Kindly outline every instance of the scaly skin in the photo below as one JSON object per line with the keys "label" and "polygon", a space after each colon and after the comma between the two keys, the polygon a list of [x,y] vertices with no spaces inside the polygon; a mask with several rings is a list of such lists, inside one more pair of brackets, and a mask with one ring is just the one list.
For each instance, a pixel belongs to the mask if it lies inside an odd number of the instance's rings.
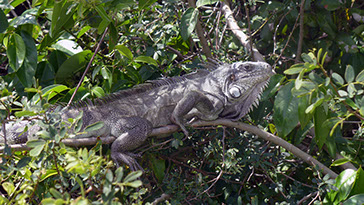
{"label": "scaly skin", "polygon": [[[259,97],[267,82],[274,72],[269,64],[262,62],[238,62],[230,64],[221,64],[213,71],[204,70],[185,76],[153,81],[144,85],[140,85],[133,89],[117,93],[95,103],[75,105],[65,109],[61,114],[63,120],[74,118],[82,111],[83,128],[100,121],[104,123],[103,127],[97,130],[77,136],[78,137],[105,136],[117,136],[111,147],[111,156],[118,166],[125,162],[133,170],[142,169],[136,161],[132,151],[142,145],[147,138],[152,129],[171,124],[178,124],[183,132],[188,135],[184,123],[193,119],[210,120],[221,118],[238,120],[248,113],[252,106],[258,103]],[[25,141],[37,132],[37,128],[33,128],[19,136],[20,132],[16,130],[25,124],[13,124],[7,131],[7,136],[10,143],[17,143]]]}

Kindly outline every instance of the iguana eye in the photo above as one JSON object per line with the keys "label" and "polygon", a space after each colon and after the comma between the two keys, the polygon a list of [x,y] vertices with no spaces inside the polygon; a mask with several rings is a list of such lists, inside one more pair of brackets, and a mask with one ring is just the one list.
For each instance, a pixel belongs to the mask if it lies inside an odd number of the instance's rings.
{"label": "iguana eye", "polygon": [[232,87],[231,89],[230,87],[229,93],[230,91],[230,95],[236,98],[239,98],[241,96],[241,92],[240,89],[239,89],[236,87]]}
{"label": "iguana eye", "polygon": [[254,68],[252,66],[248,65],[242,65],[243,69],[246,71],[250,71]]}

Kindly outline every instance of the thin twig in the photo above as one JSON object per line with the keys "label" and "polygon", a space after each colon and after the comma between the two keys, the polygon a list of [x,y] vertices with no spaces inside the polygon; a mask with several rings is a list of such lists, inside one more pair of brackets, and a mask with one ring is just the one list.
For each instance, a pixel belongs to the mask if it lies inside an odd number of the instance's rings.
{"label": "thin twig", "polygon": [[288,12],[284,13],[276,27],[274,32],[273,39],[273,51],[272,55],[274,56],[277,48],[277,42],[276,40],[277,32],[281,24],[284,19],[293,9],[292,7]]}
{"label": "thin twig", "polygon": [[76,88],[69,101],[67,105],[68,107],[72,102],[74,97],[82,83],[84,79],[86,74],[91,66],[92,63],[99,50],[101,45],[103,42],[105,36],[108,31],[108,27],[107,26],[95,50],[93,55],[88,64],[79,82]]}
{"label": "thin twig", "polygon": [[305,0],[301,0],[300,11],[300,15],[299,13],[300,19],[300,25],[299,38],[297,48],[296,58],[295,61],[296,63],[300,61],[300,57],[301,57],[303,41],[304,33],[304,6]]}
{"label": "thin twig", "polygon": [[249,10],[247,5],[246,0],[243,0],[245,10],[247,19],[248,27],[248,37],[249,41],[250,55],[253,60],[253,61],[257,61],[258,60],[254,59],[253,50],[253,44],[251,34],[252,33],[251,30],[250,18],[249,14]]}
{"label": "thin twig", "polygon": [[299,201],[298,201],[297,205],[303,204],[302,203],[310,198],[314,195],[317,195],[319,191],[317,191],[312,193],[311,193],[304,197]]}
{"label": "thin twig", "polygon": [[285,50],[288,45],[288,43],[289,43],[294,31],[297,27],[298,22],[299,18],[299,15],[296,19],[295,23],[291,32],[289,36],[288,37],[287,41],[284,47],[281,51],[280,55],[279,56],[276,60],[274,64],[275,66],[279,60],[282,56]]}

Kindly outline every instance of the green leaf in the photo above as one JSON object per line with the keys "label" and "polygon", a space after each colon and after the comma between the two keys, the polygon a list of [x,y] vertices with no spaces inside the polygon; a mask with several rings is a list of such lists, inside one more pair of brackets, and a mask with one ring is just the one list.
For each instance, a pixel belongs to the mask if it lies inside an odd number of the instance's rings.
{"label": "green leaf", "polygon": [[[76,175],[76,180],[80,187],[82,196],[84,199],[85,195],[84,185],[81,179],[77,176]],[[80,203],[83,204],[89,204],[87,203]]]}
{"label": "green leaf", "polygon": [[292,80],[291,82],[285,85],[279,90],[275,100],[274,108],[274,112],[273,119],[275,123],[279,136],[284,137],[288,135],[297,125],[299,121],[298,114],[298,110],[299,98],[293,96],[291,92],[291,91],[294,86],[294,82]]}
{"label": "green leaf", "polygon": [[77,132],[80,132],[81,128],[82,128],[83,122],[82,118],[81,118],[77,120],[76,123],[75,130],[73,131]]}
{"label": "green leaf", "polygon": [[156,66],[158,66],[158,64],[156,60],[149,56],[140,56],[136,57],[134,61],[137,62],[149,64]]}
{"label": "green leaf", "polygon": [[356,81],[359,82],[364,82],[364,70],[362,70],[356,77]]}
{"label": "green leaf", "polygon": [[101,73],[103,78],[106,79],[111,79],[112,78],[112,74],[108,68],[104,66],[101,68]]}
{"label": "green leaf", "polygon": [[349,98],[352,98],[355,94],[357,91],[354,84],[353,83],[349,83],[347,87],[347,91],[349,95]]}
{"label": "green leaf", "polygon": [[351,99],[350,98],[346,98],[345,101],[349,106],[355,110],[359,109],[358,108],[358,105]]}
{"label": "green leaf", "polygon": [[3,189],[7,192],[9,196],[12,195],[15,190],[15,187],[13,183],[11,182],[3,182],[2,185]]}
{"label": "green leaf", "polygon": [[4,13],[2,9],[0,9],[0,33],[4,33],[7,29],[9,25],[8,21],[5,14]]}
{"label": "green leaf", "polygon": [[[337,135],[337,131],[335,132],[333,132],[333,134],[331,137],[330,133],[326,139],[325,144],[328,152],[332,158],[335,158],[337,153],[336,139],[335,141],[335,139]],[[329,129],[332,127],[325,127],[325,128]],[[333,129],[332,129],[331,131],[336,131]]]}
{"label": "green leaf", "polygon": [[33,148],[37,146],[45,144],[45,141],[40,139],[36,139],[38,140],[30,140],[26,142],[28,143],[26,143],[28,147]]}
{"label": "green leaf", "polygon": [[198,0],[196,3],[196,7],[198,8],[202,6],[213,4],[217,2],[219,2],[219,0]]}
{"label": "green leaf", "polygon": [[351,65],[347,65],[344,77],[345,77],[346,82],[350,83],[353,82],[353,81],[355,77],[354,69]]}
{"label": "green leaf", "polygon": [[46,198],[42,200],[41,203],[43,205],[55,205],[56,201],[55,203],[56,200],[52,198]]}
{"label": "green leaf", "polygon": [[119,51],[120,54],[126,57],[130,60],[134,59],[133,58],[133,55],[131,51],[126,47],[122,45],[118,45],[114,47]]}
{"label": "green leaf", "polygon": [[316,20],[319,25],[320,29],[321,30],[328,34],[328,35],[330,39],[334,39],[336,37],[337,33],[337,27],[334,23],[332,19],[332,16],[329,11],[325,11],[327,12],[321,12],[317,13],[317,20]]}
{"label": "green leaf", "polygon": [[317,60],[313,53],[311,52],[307,54],[306,53],[302,53],[302,55],[301,56],[304,61],[304,62],[308,63],[312,65],[317,65]]}
{"label": "green leaf", "polygon": [[111,4],[114,8],[118,10],[122,10],[130,7],[136,4],[137,2],[133,0],[125,0],[121,1],[113,1]]}
{"label": "green leaf", "polygon": [[60,35],[60,33],[73,25],[72,21],[73,21],[72,17],[74,13],[76,8],[72,1],[65,0],[61,1],[55,1],[53,9],[51,25],[50,36],[53,38]]}
{"label": "green leaf", "polygon": [[97,122],[87,126],[84,131],[86,132],[90,132],[101,129],[104,125],[104,123],[100,121],[98,122]]}
{"label": "green leaf", "polygon": [[125,183],[124,185],[127,186],[134,187],[132,188],[137,188],[141,186],[142,185],[142,181],[140,180],[136,180],[134,181]]}
{"label": "green leaf", "polygon": [[52,188],[49,189],[49,191],[52,195],[54,198],[58,199],[59,198],[63,198],[63,195],[58,191],[52,187]]}
{"label": "green leaf", "polygon": [[119,167],[115,172],[115,182],[119,183],[119,181],[120,183],[124,175],[124,172],[123,167]]}
{"label": "green leaf", "polygon": [[308,105],[309,101],[308,103],[309,98],[308,96],[304,96],[299,98],[298,109],[298,113],[299,121],[301,125],[302,129],[303,128],[309,123],[312,118],[312,114],[308,113],[305,112],[306,108],[307,110]]}
{"label": "green leaf", "polygon": [[330,128],[323,125],[326,120],[328,119],[328,115],[325,110],[322,104],[315,109],[314,116],[315,135],[315,141],[321,151],[322,146],[325,144],[330,131]]}
{"label": "green leaf", "polygon": [[131,182],[135,180],[140,177],[143,173],[141,170],[137,170],[139,171],[134,171],[128,174],[125,178],[123,182],[126,183]]}
{"label": "green leaf", "polygon": [[26,157],[28,156],[21,158],[17,164],[16,166],[19,170],[20,169],[24,167],[27,166],[32,159],[31,157]]}
{"label": "green leaf", "polygon": [[35,140],[31,141],[28,141],[27,144],[28,147],[32,147],[34,148],[29,151],[29,155],[33,157],[39,156],[39,155],[43,150],[45,146],[45,141],[43,140]]}
{"label": "green leaf", "polygon": [[292,90],[292,95],[293,93],[294,97],[299,97],[310,94],[311,93],[317,88],[317,85],[311,81],[305,80],[301,82],[301,86],[299,90],[295,89]]}
{"label": "green leaf", "polygon": [[304,65],[303,63],[299,63],[299,64],[292,65],[290,68],[284,71],[284,74],[288,75],[292,75],[300,73],[301,71],[305,69]]}
{"label": "green leaf", "polygon": [[46,88],[42,89],[42,93],[45,93],[41,96],[44,97],[48,97],[48,100],[52,99],[55,96],[66,90],[70,90],[69,89],[67,86],[63,85],[55,84],[56,85],[48,86],[46,91]]}
{"label": "green leaf", "polygon": [[295,83],[295,89],[298,90],[300,89],[303,84],[303,77],[305,73],[305,70],[302,70],[297,77]]}
{"label": "green leaf", "polygon": [[[34,14],[33,14],[36,10],[36,8],[32,8],[34,9],[29,9],[25,11],[19,16],[15,18],[11,21],[10,22],[10,26],[14,27],[18,27],[22,25],[32,24],[38,26],[37,20]],[[31,32],[31,30],[28,30],[28,32]]]}
{"label": "green leaf", "polygon": [[109,51],[115,50],[114,49],[118,42],[119,36],[119,34],[114,22],[111,22],[109,25],[109,43],[108,41],[109,45]]}
{"label": "green leaf", "polygon": [[164,178],[165,174],[165,161],[166,160],[158,159],[154,156],[152,156],[151,159],[153,171],[155,175],[159,182],[162,182]]}
{"label": "green leaf", "polygon": [[138,3],[139,1],[138,8],[139,6],[139,10],[140,10],[144,9],[148,7],[157,1],[158,0],[139,0]]}
{"label": "green leaf", "polygon": [[329,166],[339,166],[344,164],[348,162],[349,162],[351,161],[345,158],[341,158],[336,160]]}
{"label": "green leaf", "polygon": [[7,58],[8,56],[10,66],[12,67],[14,71],[16,71],[21,67],[23,63],[25,58],[26,50],[25,44],[22,38],[19,34],[15,33],[14,34],[10,36],[6,51],[7,53]]}
{"label": "green leaf", "polygon": [[19,111],[15,113],[15,116],[19,118],[25,116],[34,116],[39,114],[32,111],[24,110],[21,111]]}
{"label": "green leaf", "polygon": [[101,87],[97,86],[93,87],[91,90],[92,94],[96,95],[96,97],[100,98],[105,96],[105,92],[104,91]]}
{"label": "green leaf", "polygon": [[342,202],[342,205],[360,205],[364,204],[364,194],[357,194],[359,195],[355,195],[346,200],[347,201]]}
{"label": "green leaf", "polygon": [[101,17],[103,20],[103,21],[107,21],[105,22],[110,23],[112,20],[111,19],[107,14],[103,6],[102,5],[102,4],[97,5],[99,6],[94,7],[95,9]]}
{"label": "green leaf", "polygon": [[337,73],[333,73],[332,76],[331,76],[334,81],[335,82],[339,85],[343,85],[345,83],[343,78],[338,74]]}
{"label": "green leaf", "polygon": [[24,61],[22,65],[18,70],[16,73],[17,76],[24,87],[30,87],[33,85],[34,81],[35,72],[37,68],[37,49],[34,41],[31,35],[24,31],[21,31],[21,36],[25,45],[25,56]]}
{"label": "green leaf", "polygon": [[101,35],[106,29],[110,24],[111,23],[106,20],[102,20],[99,25],[97,29],[98,30],[98,34],[99,34]]}
{"label": "green leaf", "polygon": [[336,183],[334,184],[338,189],[335,199],[336,202],[340,202],[346,199],[349,195],[352,189],[356,176],[356,171],[355,171],[351,169],[347,169],[342,172],[339,175],[336,179]]}
{"label": "green leaf", "polygon": [[108,182],[112,183],[113,181],[113,172],[112,171],[108,169],[106,172],[105,178]]}
{"label": "green leaf", "polygon": [[42,181],[50,177],[58,174],[58,173],[56,169],[48,169],[47,168],[46,173],[42,174],[40,178],[40,181]]}
{"label": "green leaf", "polygon": [[359,168],[356,173],[356,177],[355,180],[354,185],[350,194],[350,196],[358,194],[363,194],[364,192],[364,172],[362,168],[363,167],[359,167]]}
{"label": "green leaf", "polygon": [[327,9],[327,10],[332,11],[336,10],[340,8],[342,4],[342,1],[338,0],[322,0],[321,4]]}
{"label": "green leaf", "polygon": [[181,26],[180,24],[181,35],[184,41],[187,41],[190,36],[195,28],[198,19],[198,15],[199,13],[197,8],[190,8],[186,10],[181,19]]}
{"label": "green leaf", "polygon": [[88,62],[91,55],[92,54],[90,50],[86,50],[72,56],[64,62],[58,70],[56,74],[56,78],[55,79],[57,83],[62,83],[67,81],[73,78],[76,73],[85,68],[85,67]]}
{"label": "green leaf", "polygon": [[317,107],[321,105],[324,100],[323,96],[322,98],[317,99],[316,102],[307,107],[307,110],[306,108],[305,113],[313,113]]}
{"label": "green leaf", "polygon": [[92,27],[88,25],[83,27],[82,28],[79,32],[78,31],[77,38],[79,38],[92,28]]}

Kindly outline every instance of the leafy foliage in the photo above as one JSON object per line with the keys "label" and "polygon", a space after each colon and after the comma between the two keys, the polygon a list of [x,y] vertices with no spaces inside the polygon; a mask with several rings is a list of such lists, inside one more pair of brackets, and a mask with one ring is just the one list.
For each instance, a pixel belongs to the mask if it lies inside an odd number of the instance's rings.
{"label": "leafy foliage", "polygon": [[[145,146],[138,149],[143,155],[139,160],[145,169],[144,175],[140,172],[129,172],[126,167],[116,168],[109,158],[109,147],[100,143],[91,147],[74,149],[65,145],[62,140],[75,135],[81,122],[81,116],[62,123],[56,113],[45,112],[56,102],[67,103],[71,98],[83,73],[90,62],[90,68],[75,95],[75,100],[101,97],[121,89],[125,89],[152,79],[184,74],[199,69],[199,63],[206,61],[206,53],[202,52],[201,36],[194,29],[201,24],[210,49],[214,57],[225,62],[250,59],[248,52],[226,26],[228,21],[221,12],[221,2],[213,0],[199,0],[193,5],[176,0],[74,1],[33,1],[29,6],[26,1],[11,1],[3,0],[0,4],[0,81],[1,92],[0,117],[2,123],[36,119],[40,126],[39,139],[27,142],[30,151],[13,151],[5,147],[0,168],[0,203],[15,204],[41,203],[48,204],[132,204],[151,203],[160,198],[170,204],[188,203],[231,204],[315,203],[334,204],[363,203],[363,140],[364,100],[363,94],[364,74],[364,47],[363,5],[356,1],[325,0],[317,1],[294,1],[290,0],[270,1],[232,1],[231,6],[241,27],[247,31],[251,30],[252,41],[271,64],[275,66],[277,75],[273,76],[269,85],[262,97],[260,105],[243,120],[274,133],[308,153],[341,175],[334,181],[313,167],[308,166],[279,146],[261,140],[249,133],[221,127],[204,130],[191,131],[193,138],[187,138],[180,133],[176,133],[168,139],[151,139]],[[350,164],[358,167],[357,171],[339,166]],[[299,27],[301,8],[303,12],[303,26]],[[100,124],[95,124],[87,129],[96,129]]]}

